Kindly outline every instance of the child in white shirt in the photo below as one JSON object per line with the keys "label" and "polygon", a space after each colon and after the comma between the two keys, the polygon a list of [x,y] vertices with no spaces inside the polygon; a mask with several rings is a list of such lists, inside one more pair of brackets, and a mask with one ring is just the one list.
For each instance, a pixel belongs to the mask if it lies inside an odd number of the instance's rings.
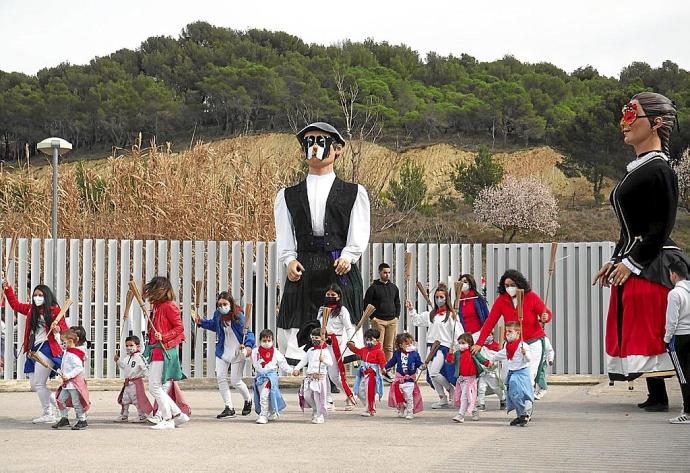
{"label": "child in white shirt", "polygon": [[128,422],[129,406],[133,405],[137,408],[138,414],[138,422],[144,422],[153,409],[147,396],[144,383],[144,379],[148,372],[148,367],[140,349],[140,339],[136,336],[130,336],[125,339],[126,356],[120,357],[117,353],[113,359],[117,364],[124,379],[124,384],[118,397],[118,402],[121,406],[121,411],[119,416],[114,420],[117,422]]}
{"label": "child in white shirt", "polygon": [[254,383],[254,403],[256,411],[259,415],[256,424],[266,424],[270,420],[276,420],[286,405],[279,388],[278,369],[286,373],[292,373],[292,369],[281,352],[276,349],[273,342],[274,336],[272,330],[266,329],[259,334],[260,343],[258,349],[252,352],[251,357],[255,372]]}
{"label": "child in white shirt", "polygon": [[301,369],[305,366],[305,377],[299,392],[300,406],[303,410],[305,406],[311,407],[313,411],[312,423],[317,424],[323,424],[327,409],[326,402],[328,394],[328,369],[334,362],[331,357],[328,348],[321,335],[321,329],[315,327],[310,334],[312,346],[304,355],[302,359],[295,367],[293,375],[298,376]]}
{"label": "child in white shirt", "polygon": [[529,369],[530,361],[530,353],[529,346],[522,340],[520,322],[506,322],[506,342],[504,348],[492,355],[495,361],[504,361],[508,370],[508,375],[505,381],[507,392],[507,411],[516,410],[517,416],[509,425],[525,427],[529,421],[528,404],[534,401],[534,391]]}

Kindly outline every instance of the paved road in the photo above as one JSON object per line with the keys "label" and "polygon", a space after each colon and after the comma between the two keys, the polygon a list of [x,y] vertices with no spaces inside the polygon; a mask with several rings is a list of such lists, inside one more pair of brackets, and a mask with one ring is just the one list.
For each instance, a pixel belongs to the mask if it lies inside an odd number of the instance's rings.
{"label": "paved road", "polygon": [[[84,431],[54,431],[47,426],[33,426],[28,420],[37,414],[38,402],[34,394],[23,392],[0,393],[0,471],[82,472],[187,471],[393,471],[690,471],[690,426],[668,424],[666,420],[680,410],[679,391],[675,379],[669,381],[672,413],[643,413],[633,405],[642,398],[642,383],[638,383],[638,391],[628,392],[625,385],[553,386],[545,399],[537,403],[533,422],[526,428],[507,427],[510,417],[498,411],[495,397],[489,398],[489,408],[480,421],[460,425],[450,422],[455,412],[430,410],[435,394],[427,387],[423,388],[427,409],[412,421],[397,419],[391,409],[381,405],[375,418],[363,418],[355,413],[336,410],[323,425],[310,425],[309,416],[299,411],[295,389],[286,390],[287,410],[277,423],[263,426],[254,424],[255,416],[219,421],[214,418],[221,406],[219,394],[213,390],[192,390],[187,393],[193,412],[192,422],[174,431],[156,432],[135,424],[120,425],[109,422],[118,412],[115,392],[100,391],[92,393],[93,409],[89,417],[90,427]],[[240,404],[239,394],[232,393],[236,404]]]}

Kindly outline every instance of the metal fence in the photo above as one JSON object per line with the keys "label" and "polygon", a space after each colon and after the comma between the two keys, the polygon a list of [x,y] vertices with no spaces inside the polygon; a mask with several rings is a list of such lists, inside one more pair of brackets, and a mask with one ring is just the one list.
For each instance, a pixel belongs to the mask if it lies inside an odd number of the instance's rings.
{"label": "metal fence", "polygon": [[[277,310],[286,269],[278,263],[275,242],[234,242],[110,240],[59,240],[55,249],[52,240],[19,239],[14,260],[8,265],[6,278],[15,289],[20,300],[28,301],[33,287],[41,282],[53,288],[59,301],[71,298],[74,302],[66,317],[69,325],[83,325],[93,344],[88,355],[87,376],[96,378],[117,377],[117,367],[113,361],[121,331],[122,313],[131,274],[139,284],[157,275],[168,276],[178,297],[187,339],[181,350],[183,371],[190,377],[215,376],[215,334],[194,327],[191,316],[195,281],[204,281],[205,289],[200,312],[210,318],[215,308],[215,296],[219,291],[229,289],[242,304],[253,303],[252,329],[257,333],[266,327],[275,331]],[[437,244],[371,243],[362,257],[360,266],[365,286],[378,277],[377,266],[385,260],[393,269],[394,281],[401,291],[401,299],[410,299],[420,312],[426,305],[415,289],[416,280],[433,289],[439,282],[449,282],[450,288],[462,273],[471,273],[478,282],[485,276],[489,303],[495,299],[495,289],[503,270],[513,268],[522,271],[529,279],[534,290],[543,295],[548,267],[550,244]],[[603,344],[605,315],[610,291],[591,286],[591,276],[610,256],[614,246],[611,242],[560,243],[552,289],[553,323],[546,325],[556,353],[553,373],[602,374],[605,369]],[[25,357],[21,352],[25,318],[16,315],[6,303],[4,311],[5,330],[5,379],[22,379]],[[127,330],[140,335],[145,325],[143,315],[135,303],[130,312]],[[404,314],[400,319],[399,330],[408,330],[420,340],[425,340],[425,328],[414,328]],[[408,283],[404,278],[405,251],[412,253],[412,277]],[[58,281],[52,281],[52,252],[57,251]],[[0,254],[9,254],[9,239],[0,239]],[[424,354],[424,344],[420,343],[420,351]]]}

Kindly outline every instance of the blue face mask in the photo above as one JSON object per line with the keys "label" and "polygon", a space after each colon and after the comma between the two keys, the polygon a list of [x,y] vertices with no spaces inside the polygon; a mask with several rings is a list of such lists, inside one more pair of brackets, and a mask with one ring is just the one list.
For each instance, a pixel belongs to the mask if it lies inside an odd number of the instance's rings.
{"label": "blue face mask", "polygon": [[219,306],[218,310],[222,315],[226,315],[230,313],[231,308],[229,305],[225,305],[223,306]]}
{"label": "blue face mask", "polygon": [[443,307],[446,303],[446,299],[444,298],[436,297],[438,298],[435,298],[436,305],[439,307]]}

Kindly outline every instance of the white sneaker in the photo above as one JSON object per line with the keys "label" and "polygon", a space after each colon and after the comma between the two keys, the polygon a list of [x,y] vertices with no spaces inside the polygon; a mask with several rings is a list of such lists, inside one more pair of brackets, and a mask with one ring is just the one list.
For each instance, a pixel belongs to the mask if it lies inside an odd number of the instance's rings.
{"label": "white sneaker", "polygon": [[480,419],[479,415],[477,411],[476,411],[472,413],[472,420],[475,421],[479,421]]}
{"label": "white sneaker", "polygon": [[274,421],[278,419],[279,417],[279,415],[278,414],[274,412],[270,412],[267,418],[270,421]]}
{"label": "white sneaker", "polygon": [[170,420],[162,420],[160,421],[155,425],[149,428],[151,429],[156,430],[164,430],[175,429],[175,423],[172,419]]}
{"label": "white sneaker", "polygon": [[457,423],[464,423],[464,416],[459,414],[452,418],[452,422],[453,421]]}
{"label": "white sneaker", "polygon": [[669,418],[669,423],[674,424],[690,424],[690,417],[686,414],[684,413],[674,418],[670,419]]}
{"label": "white sneaker", "polygon": [[117,423],[127,423],[128,421],[128,417],[122,416],[117,416],[113,421]]}
{"label": "white sneaker", "polygon": [[173,419],[174,421],[175,426],[178,427],[187,423],[191,419],[185,413],[181,412],[178,416]]}
{"label": "white sneaker", "polygon": [[162,420],[161,416],[157,414],[150,416],[145,420],[148,422],[155,425],[156,424],[160,423]]}
{"label": "white sneaker", "polygon": [[360,416],[365,417],[371,417],[371,413],[367,411],[363,411],[365,412],[360,413]]}
{"label": "white sneaker", "polygon": [[325,422],[324,417],[323,415],[318,415],[317,417],[316,415],[315,421],[312,423],[318,424],[322,424]]}
{"label": "white sneaker", "polygon": [[535,392],[534,397],[535,400],[541,400],[544,396],[546,392],[547,391],[542,390],[538,390],[540,391]]}
{"label": "white sneaker", "polygon": [[432,404],[432,409],[443,409],[448,408],[449,405],[447,397],[443,396],[445,397],[440,398],[439,401]]}
{"label": "white sneaker", "polygon": [[405,419],[410,420],[414,419],[414,415],[411,413],[409,413],[405,415]]}
{"label": "white sneaker", "polygon": [[52,424],[56,422],[57,422],[57,418],[52,414],[45,414],[32,420],[33,425],[34,424]]}
{"label": "white sneaker", "polygon": [[257,418],[256,423],[259,424],[267,424],[268,422],[267,416],[261,415]]}

